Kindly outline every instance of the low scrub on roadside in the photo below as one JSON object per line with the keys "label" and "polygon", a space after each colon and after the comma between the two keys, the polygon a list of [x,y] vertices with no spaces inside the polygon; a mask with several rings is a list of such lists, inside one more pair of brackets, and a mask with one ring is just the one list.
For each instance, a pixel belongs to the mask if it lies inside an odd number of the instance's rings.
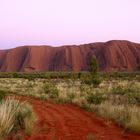
{"label": "low scrub on roadside", "polygon": [[[9,78],[1,79],[0,80],[0,88],[1,86],[0,97],[2,94],[2,99],[4,98],[5,92],[7,95],[7,92],[15,94],[22,95],[45,100],[51,99],[52,100],[61,103],[70,103],[85,109],[89,110],[94,111],[101,116],[110,120],[114,121],[121,126],[122,126],[126,129],[128,129],[134,131],[139,131],[139,110],[140,110],[138,106],[140,105],[140,82],[134,78],[127,80],[129,79],[120,80],[119,78],[115,79],[106,78],[106,80],[102,79],[101,78],[101,83],[97,86],[92,85],[94,84],[87,84],[81,81],[86,79],[90,81],[90,75],[79,75],[80,79],[72,78],[74,79],[64,79],[37,79],[31,80],[18,78],[14,78],[8,79]],[[29,128],[31,129],[26,133],[30,134],[30,130],[33,128]],[[26,126],[30,126],[27,122]],[[25,125],[24,123],[24,127],[25,129]],[[108,105],[109,107],[106,106]]]}
{"label": "low scrub on roadside", "polygon": [[7,92],[3,90],[0,90],[0,102],[7,94]]}
{"label": "low scrub on roadside", "polygon": [[33,111],[31,106],[25,102],[22,102],[22,103],[18,100],[15,99],[11,97],[9,97],[6,99],[1,101],[0,106],[0,136],[1,140],[5,140],[7,137],[17,133],[18,131],[23,130],[27,135],[31,135],[31,134],[33,130],[34,123],[36,122],[36,116]]}
{"label": "low scrub on roadside", "polygon": [[[120,85],[114,86],[111,92],[114,96],[115,97],[116,95],[119,96],[120,99],[126,99],[124,100],[128,103],[126,104],[138,104],[139,106],[140,102],[140,85],[135,83],[131,84],[133,83],[129,83],[128,85],[122,86]],[[122,104],[124,103],[126,102],[122,102]]]}
{"label": "low scrub on roadside", "polygon": [[107,101],[107,102],[102,103],[99,105],[91,105],[91,110],[95,111],[98,115],[106,119],[106,120],[110,120],[114,121],[119,125],[125,128],[125,130],[130,130],[134,132],[140,132],[140,111],[139,107],[135,106],[123,105],[119,105],[113,104]]}
{"label": "low scrub on roadside", "polygon": [[47,94],[49,98],[57,98],[59,94],[59,92],[56,86],[52,84],[48,83],[45,83],[44,86],[44,90],[45,94]]}
{"label": "low scrub on roadside", "polygon": [[96,92],[98,93],[89,93],[87,97],[87,102],[90,104],[100,104],[106,100],[106,96],[105,98],[104,94],[103,94]]}

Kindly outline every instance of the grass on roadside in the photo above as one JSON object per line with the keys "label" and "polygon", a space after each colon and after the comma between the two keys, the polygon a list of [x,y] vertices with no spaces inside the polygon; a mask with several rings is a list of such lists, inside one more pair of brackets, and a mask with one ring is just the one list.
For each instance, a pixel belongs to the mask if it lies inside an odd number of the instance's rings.
{"label": "grass on roadside", "polygon": [[107,101],[107,102],[102,103],[99,105],[91,105],[91,110],[95,111],[98,115],[106,119],[106,120],[110,120],[114,121],[119,125],[125,128],[125,130],[130,130],[134,132],[140,132],[140,111],[139,107],[135,106],[125,105],[119,105],[113,104]]}
{"label": "grass on roadside", "polygon": [[12,98],[14,97],[9,97],[6,99],[1,101],[0,106],[0,138],[3,140],[10,135],[17,133],[21,129],[25,131],[25,133],[29,135],[31,134],[33,130],[33,126],[36,121],[36,117],[33,111],[31,106],[25,102],[22,102],[22,104],[19,100]]}

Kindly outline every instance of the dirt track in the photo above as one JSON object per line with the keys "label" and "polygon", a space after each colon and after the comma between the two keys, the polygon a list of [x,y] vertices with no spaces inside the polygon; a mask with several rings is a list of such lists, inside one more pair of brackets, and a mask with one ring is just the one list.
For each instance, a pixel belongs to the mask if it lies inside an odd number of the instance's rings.
{"label": "dirt track", "polygon": [[124,134],[122,129],[111,123],[108,123],[98,118],[93,114],[74,106],[65,104],[66,105],[52,103],[44,101],[37,100],[24,97],[22,97],[22,100],[28,100],[28,101],[33,107],[38,116],[38,122],[36,128],[36,130],[30,138],[26,138],[26,140],[87,140],[87,137],[92,134],[92,135],[96,136],[99,140],[140,140],[140,135],[130,134]]}

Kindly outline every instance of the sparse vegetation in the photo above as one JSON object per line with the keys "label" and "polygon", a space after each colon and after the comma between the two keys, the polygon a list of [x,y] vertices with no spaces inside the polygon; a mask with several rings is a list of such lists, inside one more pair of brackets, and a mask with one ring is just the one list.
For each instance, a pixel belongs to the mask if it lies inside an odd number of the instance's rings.
{"label": "sparse vegetation", "polygon": [[98,105],[91,105],[91,108],[99,115],[108,120],[110,120],[114,121],[119,125],[124,127],[126,131],[127,130],[130,130],[134,132],[140,132],[140,111],[139,107],[135,106],[123,105],[117,105],[110,102],[105,102]]}
{"label": "sparse vegetation", "polygon": [[92,57],[90,61],[90,64],[89,71],[93,77],[97,75],[98,73],[99,65],[98,67],[97,59],[94,57]]}
{"label": "sparse vegetation", "polygon": [[51,84],[47,82],[46,84],[45,82],[44,88],[45,94],[47,94],[49,98],[57,98],[58,96],[58,92],[59,92],[56,86],[55,88],[55,85]]}
{"label": "sparse vegetation", "polygon": [[85,76],[87,77],[83,80],[83,83],[90,85],[98,86],[101,82],[99,78],[99,73],[98,75],[99,72],[98,71],[99,67],[97,61],[95,57],[92,57],[90,62],[89,67],[90,76],[89,77]]}
{"label": "sparse vegetation", "polygon": [[11,135],[17,132],[21,129],[24,129],[26,134],[31,134],[33,126],[36,120],[35,114],[33,112],[32,108],[26,102],[22,102],[22,103],[18,100],[15,99],[11,97],[9,97],[5,100],[2,100],[0,104],[0,138],[3,140],[10,135]]}
{"label": "sparse vegetation", "polygon": [[88,93],[87,98],[87,102],[90,104],[100,104],[107,99],[106,98],[102,93],[97,93],[99,92],[95,93]]}
{"label": "sparse vegetation", "polygon": [[0,90],[0,102],[1,102],[3,98],[7,95],[7,92],[3,90]]}
{"label": "sparse vegetation", "polygon": [[[0,74],[0,78],[17,78],[32,79],[30,80],[37,79],[72,79],[72,77],[76,78],[76,79],[80,78],[79,79],[83,77],[88,77],[90,76],[89,72],[84,72],[85,71],[81,72],[35,72],[31,73],[17,72],[12,73],[8,72],[3,72],[5,73],[1,72]],[[129,79],[133,78],[134,80],[134,78],[138,80],[140,80],[140,72],[138,71],[134,72],[114,72],[110,73],[106,72],[98,72],[99,75],[101,79],[105,79],[107,80],[112,78],[119,79]]]}
{"label": "sparse vegetation", "polygon": [[[130,74],[129,76],[126,74],[114,73],[113,75],[109,74],[103,76],[100,74],[101,83],[98,83],[98,86],[92,86],[92,84],[86,84],[85,82],[81,82],[81,79],[88,79],[91,77],[89,73],[87,74],[88,75],[81,73],[77,74],[78,78],[76,77],[71,78],[72,74],[68,77],[66,78],[62,73],[60,80],[60,75],[50,75],[50,79],[46,78],[47,77],[43,78],[43,73],[38,76],[42,78],[37,78],[34,74],[30,77],[34,78],[31,81],[26,74],[27,78],[0,78],[0,85],[1,89],[0,92],[0,96],[2,95],[1,99],[3,99],[5,94],[10,93],[19,95],[30,96],[36,98],[50,100],[50,99],[60,103],[69,103],[74,104],[82,108],[95,112],[100,116],[108,120],[114,121],[119,125],[123,127],[127,130],[130,130],[136,132],[140,132],[139,116],[140,112],[139,106],[140,102],[140,75],[137,73],[136,75]],[[29,125],[25,118],[24,120],[24,125],[22,125],[22,128],[26,128],[26,133],[31,134],[33,127],[30,128],[30,123],[32,124],[32,119],[29,117],[27,117],[30,121]],[[25,114],[30,114],[30,107],[27,106],[28,110]],[[21,116],[24,116],[24,114],[20,113]],[[24,75],[21,74],[19,77]],[[23,110],[22,112],[24,112],[24,108]],[[23,119],[18,119],[21,120]]]}
{"label": "sparse vegetation", "polygon": [[16,117],[17,119],[17,124],[21,125],[19,127],[23,128],[24,129],[26,134],[29,135],[31,135],[33,131],[34,127],[34,123],[35,123],[37,119],[35,113],[33,111],[32,106],[27,103],[26,103],[22,105],[19,111],[19,112]]}

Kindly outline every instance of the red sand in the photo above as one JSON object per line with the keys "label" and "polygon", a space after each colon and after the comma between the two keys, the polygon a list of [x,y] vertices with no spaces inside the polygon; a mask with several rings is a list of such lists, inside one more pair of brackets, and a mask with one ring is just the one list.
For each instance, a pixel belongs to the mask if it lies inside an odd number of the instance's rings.
{"label": "red sand", "polygon": [[112,123],[108,123],[102,119],[99,118],[95,115],[94,114],[87,111],[81,109],[72,105],[64,104],[58,104],[40,100],[28,98],[29,97],[20,97],[21,100],[27,100],[33,107],[38,116],[38,120],[37,124],[35,128],[37,132],[33,132],[32,136],[31,137],[27,137],[26,140],[87,140],[88,135],[92,134],[92,135],[96,136],[99,140],[140,140],[140,134],[136,134],[124,133],[123,129],[119,128],[119,127]]}

